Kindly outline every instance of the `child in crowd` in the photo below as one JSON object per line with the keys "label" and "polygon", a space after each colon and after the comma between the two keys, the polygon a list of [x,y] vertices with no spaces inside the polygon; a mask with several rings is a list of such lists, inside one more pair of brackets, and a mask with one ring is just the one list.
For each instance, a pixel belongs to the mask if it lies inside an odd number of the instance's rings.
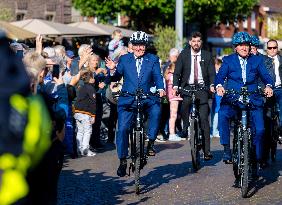
{"label": "child in crowd", "polygon": [[115,29],[112,35],[112,40],[110,42],[108,47],[109,51],[109,56],[113,61],[114,59],[113,55],[115,50],[118,48],[123,46],[124,45],[122,40],[121,39],[123,38],[121,30],[117,29],[116,31]]}
{"label": "child in crowd", "polygon": [[90,137],[92,133],[92,125],[95,121],[96,109],[96,93],[94,85],[95,79],[94,81],[93,73],[90,71],[85,71],[81,74],[81,78],[84,83],[84,85],[79,88],[76,102],[74,106],[75,110],[74,119],[75,117],[77,128],[77,137],[76,135],[77,142],[78,154],[85,156],[94,156],[97,154],[89,149],[89,145]]}
{"label": "child in crowd", "polygon": [[[211,128],[212,133],[211,137],[219,137],[218,122],[218,112],[220,108],[220,104],[221,100],[222,97],[216,94],[215,93],[215,97],[213,101],[212,108],[212,124],[211,122],[212,130]],[[216,58],[215,61],[215,70],[217,74],[221,66],[222,62],[222,60],[218,58]]]}

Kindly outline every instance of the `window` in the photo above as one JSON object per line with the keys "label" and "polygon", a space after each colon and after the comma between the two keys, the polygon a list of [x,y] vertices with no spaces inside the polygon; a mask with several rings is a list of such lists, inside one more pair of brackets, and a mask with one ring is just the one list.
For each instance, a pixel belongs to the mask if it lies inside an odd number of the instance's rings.
{"label": "window", "polygon": [[54,19],[54,15],[48,14],[50,15],[46,15],[45,18],[45,19],[49,21],[53,21]]}
{"label": "window", "polygon": [[16,16],[16,20],[19,21],[23,20],[25,15],[24,13],[18,13]]}

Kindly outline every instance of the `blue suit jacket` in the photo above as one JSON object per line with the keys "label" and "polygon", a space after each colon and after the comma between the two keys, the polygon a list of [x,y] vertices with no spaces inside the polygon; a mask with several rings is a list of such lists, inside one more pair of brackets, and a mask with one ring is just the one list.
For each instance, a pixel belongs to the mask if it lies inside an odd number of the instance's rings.
{"label": "blue suit jacket", "polygon": [[[233,89],[239,92],[242,87],[247,85],[248,91],[255,91],[258,87],[259,77],[265,85],[269,84],[273,87],[274,82],[271,76],[265,66],[263,58],[254,55],[250,55],[247,60],[246,75],[246,84],[243,83],[242,75],[242,71],[238,55],[234,53],[230,55],[223,58],[223,63],[219,71],[216,76],[215,81],[216,87],[218,84],[225,85],[225,89]],[[252,95],[250,98],[252,103],[257,106],[263,106],[263,98],[257,95]],[[222,102],[228,101],[229,100],[225,97]]]}
{"label": "blue suit jacket", "polygon": [[[129,53],[120,57],[115,74],[112,78],[115,81],[123,77],[123,81],[122,92],[128,92],[133,94],[138,89],[143,89],[144,93],[150,93],[150,88],[156,86],[157,89],[164,89],[163,78],[161,74],[160,64],[159,62],[159,58],[153,54],[147,53],[143,56],[143,60],[140,72],[139,77],[138,77],[136,65],[136,61],[133,53]],[[117,105],[131,105],[135,99],[133,97],[120,97]]]}

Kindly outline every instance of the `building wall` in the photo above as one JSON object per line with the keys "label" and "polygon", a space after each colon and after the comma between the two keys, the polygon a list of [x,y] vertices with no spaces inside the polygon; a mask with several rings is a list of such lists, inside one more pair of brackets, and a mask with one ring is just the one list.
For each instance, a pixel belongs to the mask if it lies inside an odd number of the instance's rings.
{"label": "building wall", "polygon": [[14,19],[13,17],[12,21],[20,20],[21,18],[26,19],[34,18],[45,19],[63,23],[70,23],[71,21],[71,0],[16,0],[0,0],[0,4],[1,8],[10,8],[12,12]]}

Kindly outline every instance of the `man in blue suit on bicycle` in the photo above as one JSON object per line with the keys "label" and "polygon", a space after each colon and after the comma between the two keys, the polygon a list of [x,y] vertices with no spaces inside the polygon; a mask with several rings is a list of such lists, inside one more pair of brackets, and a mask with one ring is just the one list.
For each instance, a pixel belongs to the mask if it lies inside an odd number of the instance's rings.
{"label": "man in blue suit on bicycle", "polygon": [[[215,79],[215,85],[217,89],[217,95],[223,96],[225,92],[225,89],[239,91],[245,85],[250,92],[258,90],[258,79],[260,78],[266,86],[264,91],[267,97],[271,97],[273,93],[272,88],[273,84],[273,80],[266,68],[264,63],[263,58],[250,54],[250,47],[251,39],[248,33],[244,32],[238,32],[233,36],[232,43],[235,47],[235,53],[223,58],[223,63]],[[234,117],[237,112],[231,105],[232,98],[224,97],[221,103],[221,107],[219,111],[219,123],[220,141],[224,148],[223,161],[228,164],[232,163],[230,147],[230,118]],[[260,162],[262,155],[262,140],[264,132],[263,111],[263,98],[256,95],[251,95],[250,98],[251,102],[254,106],[250,113],[253,133],[254,133],[253,140],[253,144],[255,147],[257,160]],[[225,83],[225,88],[223,86]]]}
{"label": "man in blue suit on bicycle", "polygon": [[[153,54],[145,53],[147,42],[148,44],[148,36],[145,32],[137,31],[132,34],[130,41],[133,46],[133,53],[131,53],[121,56],[117,66],[111,59],[106,59],[106,66],[111,69],[112,81],[115,81],[123,77],[123,83],[122,92],[126,92],[132,94],[134,94],[137,90],[142,89],[145,94],[150,93],[150,88],[156,86],[156,88],[159,92],[160,97],[165,95],[163,80],[160,67],[159,58]],[[118,128],[116,142],[118,156],[120,160],[120,164],[116,174],[121,177],[126,175],[127,162],[126,158],[128,154],[129,136],[130,130],[135,117],[133,108],[136,108],[136,102],[133,96],[120,96],[118,102]],[[155,156],[154,143],[158,133],[160,116],[160,102],[158,98],[154,97],[150,97],[142,102],[143,109],[148,115],[149,122],[147,134],[149,139],[147,147],[147,155],[151,156]]]}

